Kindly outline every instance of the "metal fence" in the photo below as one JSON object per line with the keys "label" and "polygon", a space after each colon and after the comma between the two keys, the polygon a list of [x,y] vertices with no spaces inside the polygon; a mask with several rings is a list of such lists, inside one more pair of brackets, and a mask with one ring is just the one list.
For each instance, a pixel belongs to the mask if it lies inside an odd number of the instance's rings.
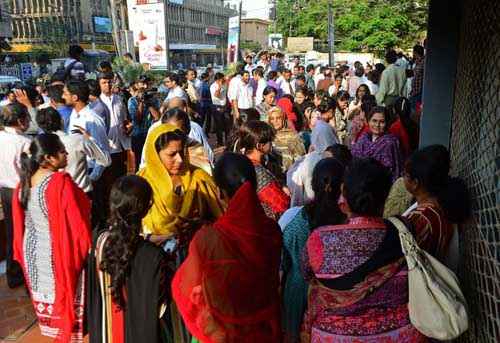
{"label": "metal fence", "polygon": [[464,342],[500,342],[500,167],[500,0],[466,0],[462,11],[458,66],[452,129],[451,148],[454,174],[466,180],[473,194],[474,218],[468,224],[461,228],[461,277],[464,291],[468,298],[472,323],[469,332],[460,340]]}

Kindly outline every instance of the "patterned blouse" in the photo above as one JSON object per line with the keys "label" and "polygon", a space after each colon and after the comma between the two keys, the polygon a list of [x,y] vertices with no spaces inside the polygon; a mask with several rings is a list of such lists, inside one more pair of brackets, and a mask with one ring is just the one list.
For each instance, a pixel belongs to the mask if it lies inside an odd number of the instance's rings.
{"label": "patterned blouse", "polygon": [[281,216],[290,206],[290,197],[284,193],[280,184],[273,174],[271,172],[261,165],[254,165],[257,177],[257,193],[263,207],[267,216],[277,221]]}
{"label": "patterned blouse", "polygon": [[408,309],[408,280],[406,267],[400,259],[371,273],[360,283],[348,290],[335,290],[322,284],[320,280],[331,280],[349,273],[370,259],[382,242],[387,232],[387,226],[381,218],[356,217],[350,219],[346,225],[327,226],[316,229],[308,239],[304,253],[303,264],[305,277],[310,280],[308,308],[304,320],[302,339],[312,342],[376,342],[401,343],[426,342],[425,338],[410,323]]}

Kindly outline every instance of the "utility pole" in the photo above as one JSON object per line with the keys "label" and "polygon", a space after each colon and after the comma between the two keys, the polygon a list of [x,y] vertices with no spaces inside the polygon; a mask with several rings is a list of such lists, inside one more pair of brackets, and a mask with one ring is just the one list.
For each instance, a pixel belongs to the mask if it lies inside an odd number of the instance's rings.
{"label": "utility pole", "polygon": [[116,2],[114,2],[118,0],[110,0],[110,8],[112,23],[113,29],[112,27],[113,37],[114,43],[117,54],[120,56],[122,55],[119,32],[120,32],[117,15]]}
{"label": "utility pole", "polygon": [[238,44],[237,46],[238,48],[236,52],[236,63],[240,62],[239,61],[239,58],[241,46],[241,35],[242,27],[241,23],[242,15],[242,1],[240,0],[239,7],[239,20],[238,39]]}
{"label": "utility pole", "polygon": [[170,54],[169,43],[170,40],[169,35],[169,23],[170,19],[169,12],[169,0],[163,0],[164,2],[164,9],[165,15],[164,13],[165,33],[165,46],[166,52],[165,50],[166,56],[166,69],[169,70],[170,66],[170,59],[169,52]]}
{"label": "utility pole", "polygon": [[334,20],[333,11],[332,0],[330,0],[328,4],[328,37],[329,59],[329,63],[330,67],[333,67],[335,62],[334,55]]}

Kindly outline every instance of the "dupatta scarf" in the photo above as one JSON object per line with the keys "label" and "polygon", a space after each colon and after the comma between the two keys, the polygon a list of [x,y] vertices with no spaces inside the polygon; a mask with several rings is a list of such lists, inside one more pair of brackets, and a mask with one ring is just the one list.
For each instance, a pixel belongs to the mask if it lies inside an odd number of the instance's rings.
{"label": "dupatta scarf", "polygon": [[281,98],[277,101],[277,106],[281,108],[285,115],[287,120],[288,126],[288,128],[295,131],[296,132],[300,130],[301,122],[300,118],[298,118],[298,115],[294,112],[293,105],[292,101],[289,99],[285,97]]}
{"label": "dupatta scarf", "polygon": [[393,182],[402,175],[403,167],[403,159],[399,141],[398,138],[391,134],[387,133],[379,137],[374,141],[372,141],[372,133],[366,133],[352,146],[352,156],[358,158],[366,158],[370,157],[375,159],[381,163],[386,167],[389,168],[393,176]]}
{"label": "dupatta scarf", "polygon": [[[48,214],[54,264],[55,294],[55,299],[50,312],[44,314],[43,320],[49,327],[59,329],[55,342],[69,342],[76,322],[82,320],[81,315],[78,319],[75,311],[83,311],[83,307],[75,309],[75,302],[78,284],[91,244],[90,215],[90,201],[82,190],[78,187],[67,173],[59,172],[53,174],[45,192]],[[26,275],[26,270],[23,251],[23,245],[25,229],[25,212],[20,203],[20,188],[18,185],[13,197],[13,210],[14,232],[13,249],[14,259],[20,263]]]}
{"label": "dupatta scarf", "polygon": [[172,283],[173,297],[189,331],[202,342],[214,343],[219,342],[280,342],[279,270],[282,241],[281,232],[276,222],[267,217],[251,184],[247,181],[237,192],[230,202],[227,212],[212,226],[205,226],[196,234],[189,247],[189,255],[177,272]]}
{"label": "dupatta scarf", "polygon": [[169,173],[161,161],[154,145],[160,136],[166,133],[176,131],[177,127],[162,123],[149,134],[145,144],[145,155],[146,167],[139,171],[138,175],[146,179],[153,189],[153,205],[143,220],[143,229],[145,233],[158,234],[173,234],[177,232],[176,227],[187,219],[208,219],[220,216],[223,210],[223,205],[218,199],[216,186],[209,175],[202,170],[190,165],[187,149],[185,150],[184,169],[181,175],[182,187],[182,194],[178,195],[174,192],[172,180]]}

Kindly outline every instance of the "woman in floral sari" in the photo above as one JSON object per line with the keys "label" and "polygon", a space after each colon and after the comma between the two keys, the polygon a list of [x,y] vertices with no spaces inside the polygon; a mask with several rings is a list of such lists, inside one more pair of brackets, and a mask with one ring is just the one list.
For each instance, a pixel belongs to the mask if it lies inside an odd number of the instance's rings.
{"label": "woman in floral sari", "polygon": [[391,176],[388,170],[374,159],[363,159],[353,161],[346,171],[342,190],[343,198],[340,206],[347,215],[349,221],[345,224],[319,227],[309,236],[304,253],[304,274],[309,283],[308,306],[303,325],[302,342],[332,342],[348,343],[360,342],[413,343],[427,342],[425,338],[410,323],[408,307],[408,278],[406,265],[400,244],[397,229],[382,219],[384,203],[391,185]]}

